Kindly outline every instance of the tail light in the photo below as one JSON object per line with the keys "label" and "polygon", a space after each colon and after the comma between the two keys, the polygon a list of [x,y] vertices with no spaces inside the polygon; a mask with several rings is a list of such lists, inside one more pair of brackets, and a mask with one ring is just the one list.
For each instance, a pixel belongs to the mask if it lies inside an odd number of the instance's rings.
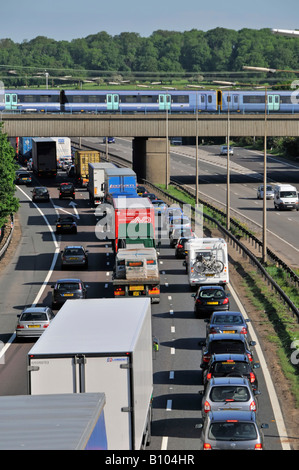
{"label": "tail light", "polygon": [[212,450],[212,448],[210,444],[208,443],[204,443],[203,446],[203,450]]}
{"label": "tail light", "polygon": [[223,305],[225,305],[229,303],[229,299],[226,297],[223,301]]}
{"label": "tail light", "polygon": [[210,380],[212,376],[211,372],[210,374],[209,372],[206,377],[207,380]]}
{"label": "tail light", "polygon": [[255,381],[255,374],[252,372],[250,372],[250,383],[254,383]]}
{"label": "tail light", "polygon": [[198,297],[196,300],[196,304],[202,304],[202,302]]}
{"label": "tail light", "polygon": [[260,442],[259,444],[255,444],[255,448],[253,449],[258,450],[263,450],[262,444]]}
{"label": "tail light", "polygon": [[46,324],[42,327],[45,328],[46,328],[50,325]]}
{"label": "tail light", "polygon": [[256,405],[255,401],[252,401],[250,404],[250,411],[256,411]]}
{"label": "tail light", "polygon": [[211,329],[210,327],[209,334],[213,334],[217,333],[217,332],[216,328],[212,327]]}
{"label": "tail light", "polygon": [[203,358],[203,362],[208,363],[210,360],[210,355],[208,354],[206,355],[204,355]]}
{"label": "tail light", "polygon": [[240,330],[240,334],[247,334],[247,330],[246,327],[243,327],[241,331]]}
{"label": "tail light", "polygon": [[210,411],[211,411],[211,407],[208,401],[206,400],[204,404],[204,412],[207,413]]}
{"label": "tail light", "polygon": [[247,353],[247,355],[251,363],[253,360],[252,355],[249,353]]}
{"label": "tail light", "polygon": [[183,248],[183,245],[181,244],[177,244],[177,248]]}
{"label": "tail light", "polygon": [[159,287],[154,287],[148,290],[149,294],[160,294],[160,290]]}
{"label": "tail light", "polygon": [[125,295],[125,291],[120,287],[116,288],[114,291],[114,295],[117,296],[121,296]]}
{"label": "tail light", "polygon": [[17,325],[17,329],[24,329],[24,326],[22,325]]}

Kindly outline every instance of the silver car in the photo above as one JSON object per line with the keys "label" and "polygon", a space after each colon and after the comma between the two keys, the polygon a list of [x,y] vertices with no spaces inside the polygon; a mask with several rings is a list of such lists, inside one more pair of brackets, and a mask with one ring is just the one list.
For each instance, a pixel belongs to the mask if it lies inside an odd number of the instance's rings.
{"label": "silver car", "polygon": [[[220,151],[220,155],[227,155],[228,151],[228,146],[226,145],[222,145]],[[233,147],[230,146],[229,149],[229,155],[233,155],[234,153]]]}
{"label": "silver car", "polygon": [[35,338],[40,336],[50,324],[54,317],[54,313],[52,311],[49,307],[29,307],[24,309],[20,315],[18,315],[18,319],[16,327],[16,339],[25,338]]}
{"label": "silver car", "polygon": [[257,389],[254,392],[248,379],[244,377],[220,377],[216,378],[211,378],[208,383],[202,397],[202,415],[204,420],[210,411],[223,411],[227,410],[236,411],[257,411],[257,400],[255,396],[261,394]]}
{"label": "silver car", "polygon": [[200,438],[201,444],[200,448],[204,450],[264,450],[264,441],[262,429],[268,429],[268,424],[260,424],[258,420],[257,413],[249,411],[216,411],[209,413],[203,425],[202,424],[196,425],[196,428],[202,428],[202,432]]}
{"label": "silver car", "polygon": [[247,324],[250,320],[244,318],[240,311],[229,311],[223,312],[214,312],[210,319],[204,319],[207,324],[206,330],[206,334],[219,333],[235,333],[248,335],[248,331]]}
{"label": "silver car", "polygon": [[[266,199],[274,199],[274,189],[272,185],[267,185],[266,188]],[[257,199],[263,199],[264,195],[264,185],[260,185],[257,190]]]}
{"label": "silver car", "polygon": [[86,269],[88,268],[88,250],[85,250],[84,246],[78,245],[80,246],[76,246],[70,245],[72,246],[66,246],[62,252],[61,250],[61,265],[62,269],[69,266],[76,267],[74,266],[81,267],[82,267]]}

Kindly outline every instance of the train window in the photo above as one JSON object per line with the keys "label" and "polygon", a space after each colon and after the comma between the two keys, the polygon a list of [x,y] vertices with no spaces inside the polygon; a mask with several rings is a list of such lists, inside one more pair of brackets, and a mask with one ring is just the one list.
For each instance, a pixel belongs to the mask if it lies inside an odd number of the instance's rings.
{"label": "train window", "polygon": [[121,98],[121,102],[124,103],[136,103],[137,101],[137,96],[133,95],[123,95]]}
{"label": "train window", "polygon": [[84,96],[77,95],[73,95],[72,98],[72,102],[75,103],[84,103],[85,101],[85,100]]}
{"label": "train window", "polygon": [[149,103],[156,102],[155,97],[151,95],[141,95],[140,98],[140,102],[143,103]]}
{"label": "train window", "polygon": [[173,98],[172,99],[173,103],[189,103],[189,96],[187,95],[175,95],[171,97]]}
{"label": "train window", "polygon": [[212,95],[208,95],[208,103],[212,103]]}
{"label": "train window", "polygon": [[247,95],[243,96],[243,103],[246,104],[256,104],[265,103],[265,96],[263,95]]}
{"label": "train window", "polygon": [[286,95],[288,96],[282,95],[280,97],[280,102],[284,104],[292,104],[291,95]]}
{"label": "train window", "polygon": [[40,101],[44,103],[59,102],[59,96],[57,95],[58,96],[52,95],[40,95]]}
{"label": "train window", "polygon": [[105,101],[105,95],[89,95],[86,97],[86,101],[89,103],[104,103]]}
{"label": "train window", "polygon": [[28,103],[39,102],[39,98],[40,98],[39,96],[27,95],[21,95],[20,100],[20,102]]}
{"label": "train window", "polygon": [[201,95],[201,103],[205,103],[205,95]]}
{"label": "train window", "polygon": [[238,95],[234,95],[234,103],[237,104],[238,104],[238,99],[239,99]]}

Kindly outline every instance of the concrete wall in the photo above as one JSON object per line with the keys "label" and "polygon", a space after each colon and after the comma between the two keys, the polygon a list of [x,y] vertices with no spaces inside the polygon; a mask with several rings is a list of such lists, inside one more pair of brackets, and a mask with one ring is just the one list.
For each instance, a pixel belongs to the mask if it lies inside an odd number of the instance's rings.
{"label": "concrete wall", "polygon": [[[152,138],[141,137],[133,139],[133,170],[136,172],[138,181],[145,179],[157,184],[166,184],[166,176],[169,184],[169,171],[166,166],[167,162],[166,155],[167,151],[166,146],[166,138]],[[169,151],[168,149],[168,169],[169,167]]]}

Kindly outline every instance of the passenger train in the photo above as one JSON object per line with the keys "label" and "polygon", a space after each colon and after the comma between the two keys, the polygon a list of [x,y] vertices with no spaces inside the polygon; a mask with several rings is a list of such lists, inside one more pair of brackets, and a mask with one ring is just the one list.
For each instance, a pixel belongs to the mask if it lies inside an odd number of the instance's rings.
{"label": "passenger train", "polygon": [[[265,112],[265,91],[225,91],[221,90],[179,91],[152,91],[146,90],[138,91],[110,91],[100,90],[96,91],[80,90],[34,90],[25,89],[21,90],[4,90],[0,91],[0,112],[9,112],[72,113],[104,113],[108,112],[129,113],[147,113],[158,112],[181,113],[196,113],[196,109],[201,113],[225,113],[229,111],[233,113],[260,113]],[[267,91],[267,112],[286,113],[299,113],[299,93],[295,91]]]}

